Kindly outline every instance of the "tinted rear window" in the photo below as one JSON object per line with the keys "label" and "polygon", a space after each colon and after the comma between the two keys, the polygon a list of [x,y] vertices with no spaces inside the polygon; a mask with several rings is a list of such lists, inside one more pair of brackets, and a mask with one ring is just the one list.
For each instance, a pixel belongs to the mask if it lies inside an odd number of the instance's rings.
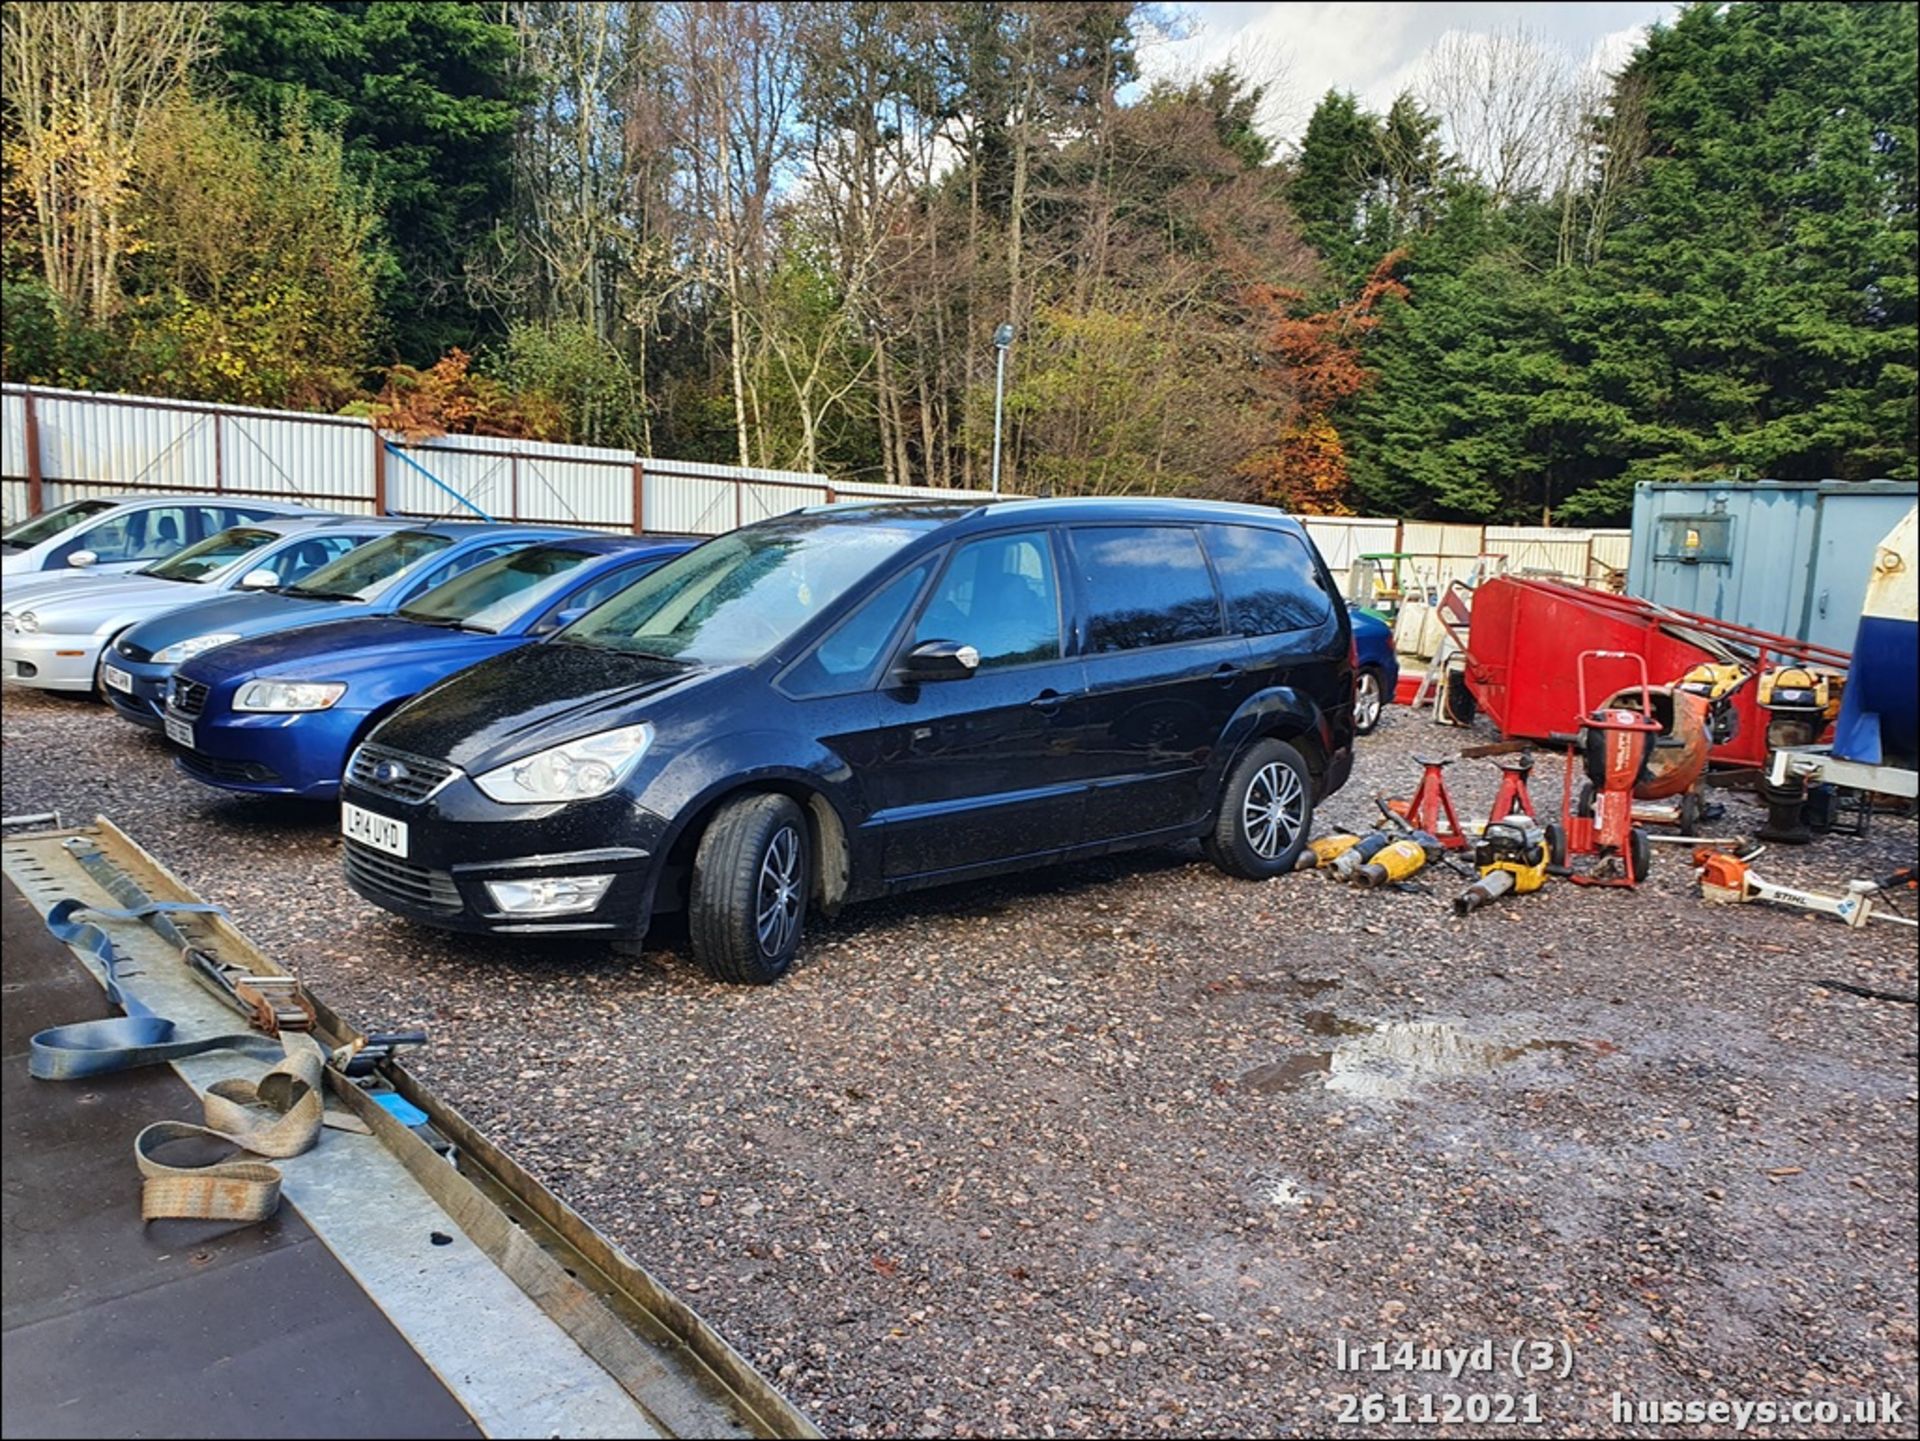
{"label": "tinted rear window", "polygon": [[1207,543],[1226,601],[1229,628],[1238,634],[1263,635],[1310,628],[1323,622],[1330,613],[1330,602],[1308,548],[1296,535],[1250,526],[1216,525],[1207,527]]}
{"label": "tinted rear window", "polygon": [[1216,637],[1222,633],[1220,606],[1198,537],[1192,528],[1168,526],[1076,527],[1070,535],[1088,618],[1087,650],[1101,653]]}

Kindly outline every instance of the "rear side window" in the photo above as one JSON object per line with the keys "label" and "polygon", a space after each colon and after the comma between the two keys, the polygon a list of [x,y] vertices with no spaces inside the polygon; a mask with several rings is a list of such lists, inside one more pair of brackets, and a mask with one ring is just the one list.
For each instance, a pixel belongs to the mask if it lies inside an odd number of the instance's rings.
{"label": "rear side window", "polygon": [[1330,602],[1306,545],[1296,535],[1250,526],[1216,525],[1207,527],[1207,543],[1226,602],[1229,627],[1234,633],[1257,636],[1311,628],[1323,622],[1330,614]]}
{"label": "rear side window", "polygon": [[1222,634],[1220,603],[1198,537],[1192,528],[1169,526],[1076,527],[1071,533],[1073,552],[1087,611],[1087,647],[1090,653],[1106,653],[1216,637]]}

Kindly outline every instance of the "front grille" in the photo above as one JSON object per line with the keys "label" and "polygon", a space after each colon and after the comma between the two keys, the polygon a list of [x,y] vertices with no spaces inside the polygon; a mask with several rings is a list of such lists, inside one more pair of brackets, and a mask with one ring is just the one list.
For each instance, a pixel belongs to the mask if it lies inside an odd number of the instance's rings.
{"label": "front grille", "polygon": [[172,710],[183,718],[194,718],[202,713],[211,688],[206,684],[176,676],[172,682],[169,703]]}
{"label": "front grille", "polygon": [[354,752],[349,765],[349,779],[356,785],[380,795],[411,804],[422,801],[456,772],[455,768],[447,763],[371,743],[364,743]]}
{"label": "front grille", "polygon": [[344,845],[346,870],[350,879],[366,890],[393,898],[406,904],[444,913],[458,913],[463,907],[459,893],[449,873],[416,865],[348,839]]}
{"label": "front grille", "polygon": [[212,779],[236,783],[269,784],[276,783],[281,779],[273,769],[261,763],[228,760],[207,756],[197,752],[180,751],[179,755],[183,766],[189,773]]}
{"label": "front grille", "polygon": [[126,638],[122,638],[116,642],[115,649],[120,656],[130,660],[143,662],[150,660],[152,654],[150,650],[137,644]]}

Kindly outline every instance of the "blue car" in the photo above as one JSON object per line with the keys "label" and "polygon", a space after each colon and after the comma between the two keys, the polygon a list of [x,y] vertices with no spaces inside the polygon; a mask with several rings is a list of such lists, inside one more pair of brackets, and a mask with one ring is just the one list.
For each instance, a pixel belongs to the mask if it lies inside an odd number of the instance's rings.
{"label": "blue car", "polygon": [[335,798],[348,755],[375,723],[425,689],[482,660],[536,642],[627,587],[692,544],[578,533],[563,540],[535,543],[483,563],[402,605],[389,617],[337,621],[225,644],[181,665],[174,676],[167,734],[181,747],[175,763],[189,777],[223,789],[317,799]]}
{"label": "blue car", "polygon": [[1349,606],[1355,653],[1354,687],[1355,691],[1353,715],[1356,733],[1369,734],[1375,730],[1386,705],[1392,703],[1396,692],[1399,673],[1392,625],[1373,612],[1357,606]]}
{"label": "blue car", "polygon": [[216,646],[270,633],[364,615],[386,615],[477,564],[537,541],[567,538],[581,533],[558,528],[453,522],[416,524],[395,529],[293,583],[266,590],[223,596],[176,609],[123,632],[103,656],[125,680],[116,677],[109,695],[119,716],[150,728],[165,728],[164,707],[172,674],[179,664]]}

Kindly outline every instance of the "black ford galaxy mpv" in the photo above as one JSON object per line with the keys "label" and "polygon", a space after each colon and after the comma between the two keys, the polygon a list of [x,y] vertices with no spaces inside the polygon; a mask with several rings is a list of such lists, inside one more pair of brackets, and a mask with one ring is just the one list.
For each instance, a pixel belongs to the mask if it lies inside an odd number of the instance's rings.
{"label": "black ford galaxy mpv", "polygon": [[597,934],[637,945],[655,913],[685,907],[695,956],[719,978],[767,983],[789,969],[808,912],[903,890],[1194,836],[1228,873],[1259,879],[1289,870],[1307,836],[1314,804],[1345,782],[1352,762],[1352,666],[1348,618],[1322,562],[1298,523],[1263,508],[1196,502],[1079,499],[825,507],[742,528],[676,558],[543,643],[481,664],[428,691],[385,722],[353,756],[342,795],[347,877],[361,895],[397,913],[440,926],[494,932]]}

